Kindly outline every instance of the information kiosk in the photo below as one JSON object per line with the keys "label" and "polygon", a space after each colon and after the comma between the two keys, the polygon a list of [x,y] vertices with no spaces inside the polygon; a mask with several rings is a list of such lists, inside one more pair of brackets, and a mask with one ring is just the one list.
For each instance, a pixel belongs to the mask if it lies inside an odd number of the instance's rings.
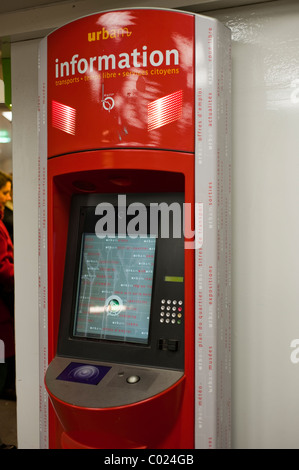
{"label": "information kiosk", "polygon": [[[221,394],[217,391],[219,403],[214,409],[211,427],[209,405],[205,407],[205,395],[212,394],[210,380],[216,390],[216,354],[222,341],[218,339],[217,315],[229,319],[229,283],[225,282],[225,300],[217,291],[222,275],[229,278],[229,259],[227,254],[225,274],[221,254],[217,250],[224,237],[229,250],[229,40],[228,31],[215,20],[187,13],[160,9],[130,9],[104,12],[79,19],[56,30],[40,43],[40,265],[42,374],[45,385],[41,384],[41,440],[43,446],[53,448],[106,448],[113,449],[214,447],[229,441],[230,430],[227,392],[223,392],[227,380],[222,373]],[[229,329],[225,322],[225,352],[226,368],[229,363]],[[205,235],[209,241],[207,254],[203,251]],[[221,408],[221,419],[215,414],[219,404]]]}

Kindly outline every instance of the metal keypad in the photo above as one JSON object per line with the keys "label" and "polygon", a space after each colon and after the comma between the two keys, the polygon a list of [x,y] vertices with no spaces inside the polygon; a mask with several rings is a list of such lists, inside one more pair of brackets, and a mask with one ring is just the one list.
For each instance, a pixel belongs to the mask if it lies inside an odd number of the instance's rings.
{"label": "metal keypad", "polygon": [[180,300],[172,299],[163,299],[161,300],[160,311],[160,323],[172,324],[176,324],[179,325],[182,323],[183,315],[183,301],[179,299]]}

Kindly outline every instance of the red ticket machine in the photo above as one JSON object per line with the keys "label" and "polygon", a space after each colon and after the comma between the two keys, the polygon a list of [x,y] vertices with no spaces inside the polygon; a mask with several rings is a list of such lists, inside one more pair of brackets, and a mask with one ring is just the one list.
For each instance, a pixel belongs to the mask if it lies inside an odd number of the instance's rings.
{"label": "red ticket machine", "polygon": [[47,250],[48,288],[46,389],[50,398],[49,423],[49,448],[194,448],[195,271],[194,249],[186,249],[186,240],[191,243],[194,226],[195,136],[195,15],[167,10],[137,9],[99,13],[77,20],[54,31],[43,41],[41,66],[44,121],[47,185]]}

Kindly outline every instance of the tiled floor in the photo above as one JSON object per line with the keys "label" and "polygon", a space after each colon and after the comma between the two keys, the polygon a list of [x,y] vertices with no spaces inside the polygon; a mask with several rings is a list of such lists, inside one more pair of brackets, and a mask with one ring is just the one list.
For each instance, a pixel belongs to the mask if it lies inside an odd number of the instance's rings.
{"label": "tiled floor", "polygon": [[2,441],[6,444],[12,444],[17,446],[17,437],[16,414],[16,401],[11,401],[0,399],[0,437]]}

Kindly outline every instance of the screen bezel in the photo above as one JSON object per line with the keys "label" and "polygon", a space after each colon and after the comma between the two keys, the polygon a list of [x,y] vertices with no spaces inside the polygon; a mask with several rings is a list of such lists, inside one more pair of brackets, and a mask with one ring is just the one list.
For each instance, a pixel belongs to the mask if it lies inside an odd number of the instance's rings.
{"label": "screen bezel", "polygon": [[[152,292],[152,297],[148,344],[79,337],[74,337],[73,332],[74,311],[81,241],[82,234],[86,226],[84,208],[94,208],[100,202],[108,202],[117,207],[118,194],[75,194],[72,198],[71,204],[65,266],[57,349],[57,355],[70,357],[113,362],[122,362],[130,364],[164,367],[179,369],[184,369],[184,327],[179,334],[182,351],[179,353],[179,358],[172,353],[158,351],[157,345],[161,337],[161,327],[158,316],[153,314],[153,310],[158,311],[158,303],[159,291],[165,275],[173,269],[165,271],[164,266],[175,266],[172,271],[179,276],[184,276],[184,238],[170,238],[166,240],[160,237],[160,232],[156,239],[156,248]],[[183,212],[184,192],[177,193],[165,193],[127,194],[127,206],[137,200],[147,206],[153,202],[165,202],[170,205],[174,202],[179,202],[183,219]],[[175,290],[180,289],[180,297],[184,298],[184,282],[179,285],[174,286]],[[173,251],[177,252],[177,256],[170,256]],[[97,217],[90,221],[92,225]]]}

